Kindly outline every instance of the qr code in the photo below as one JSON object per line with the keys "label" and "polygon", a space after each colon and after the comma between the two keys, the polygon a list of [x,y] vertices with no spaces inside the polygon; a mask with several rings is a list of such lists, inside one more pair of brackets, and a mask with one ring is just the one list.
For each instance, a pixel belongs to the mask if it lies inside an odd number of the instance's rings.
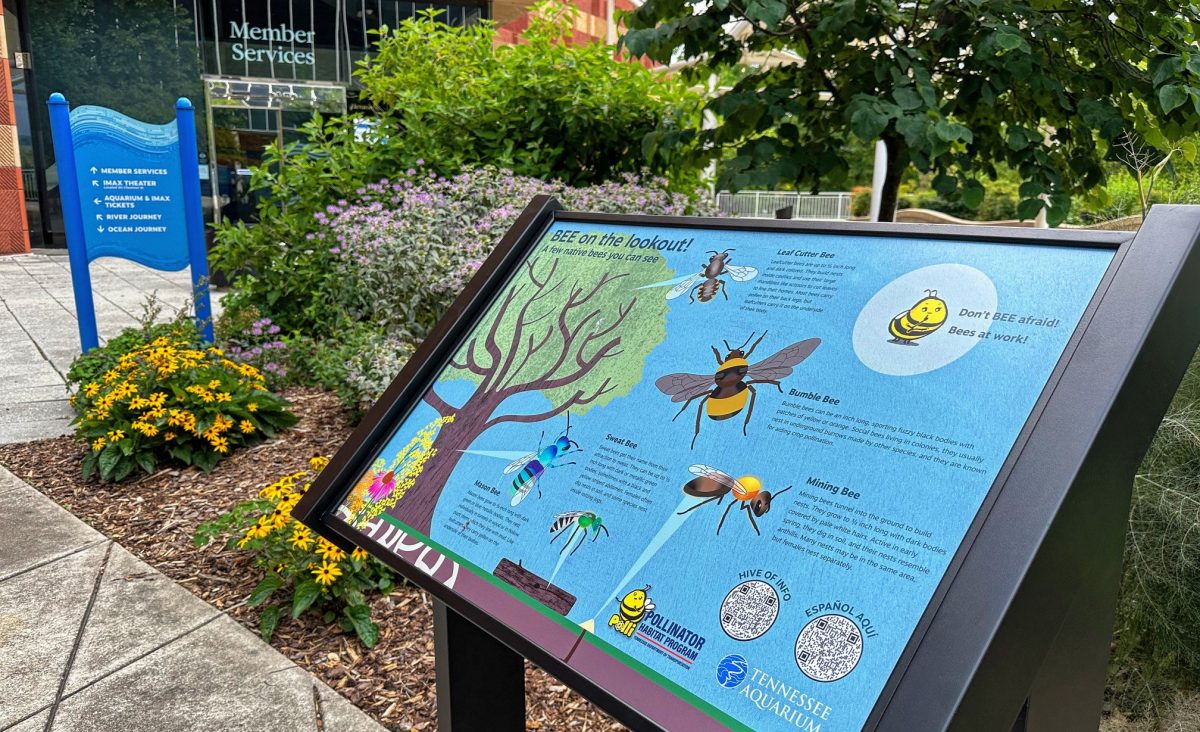
{"label": "qr code", "polygon": [[749,641],[760,637],[770,629],[778,616],[779,608],[779,597],[775,589],[768,583],[758,580],[750,580],[737,585],[727,595],[723,601],[720,610],[721,628],[732,638],[739,641]]}
{"label": "qr code", "polygon": [[795,646],[795,656],[798,667],[807,677],[820,682],[829,682],[841,679],[853,670],[861,658],[863,647],[861,632],[851,619],[843,615],[829,614],[812,619],[799,633]]}

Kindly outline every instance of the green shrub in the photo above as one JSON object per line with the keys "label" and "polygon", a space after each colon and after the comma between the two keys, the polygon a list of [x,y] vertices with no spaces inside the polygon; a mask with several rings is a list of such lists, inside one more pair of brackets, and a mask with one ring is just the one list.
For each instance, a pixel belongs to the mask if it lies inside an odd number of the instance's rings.
{"label": "green shrub", "polygon": [[79,414],[74,421],[76,437],[92,446],[81,464],[85,480],[97,472],[103,481],[122,481],[137,468],[152,474],[160,462],[172,460],[209,471],[233,448],[257,442],[296,422],[285,400],[267,391],[263,375],[254,367],[229,360],[219,349],[198,345],[191,333],[180,336],[160,336],[130,349],[130,339],[97,350],[114,352],[97,354],[83,373],[96,363],[112,363],[107,371],[85,382],[73,381],[68,384],[75,389],[74,404]]}
{"label": "green shrub", "polygon": [[203,547],[221,536],[229,536],[224,547],[253,553],[254,565],[265,575],[249,596],[250,605],[265,605],[259,620],[260,634],[268,642],[278,626],[283,612],[289,612],[294,619],[307,612],[318,612],[326,623],[337,621],[343,630],[354,632],[365,647],[373,647],[379,638],[379,627],[372,621],[367,599],[368,594],[389,594],[395,585],[390,570],[358,548],[349,555],[292,518],[291,512],[314,478],[329,462],[324,457],[310,459],[308,469],[284,476],[260,490],[258,499],[240,502],[229,511],[197,528],[193,543]]}
{"label": "green shrub", "polygon": [[1127,713],[1151,713],[1173,697],[1176,689],[1200,687],[1200,359],[1194,360],[1147,454],[1135,480],[1119,608],[1115,631],[1109,685],[1114,702]]}
{"label": "green shrub", "polygon": [[[115,368],[123,356],[161,337],[165,337],[175,342],[186,342],[193,347],[200,347],[203,342],[202,336],[191,318],[182,310],[174,320],[162,324],[153,321],[162,310],[153,298],[143,306],[144,312],[139,326],[125,329],[117,336],[108,340],[104,346],[93,349],[79,356],[72,362],[66,377],[67,383],[77,391],[79,385],[100,381],[105,373]],[[73,395],[70,402],[78,415],[83,412],[83,402]]]}

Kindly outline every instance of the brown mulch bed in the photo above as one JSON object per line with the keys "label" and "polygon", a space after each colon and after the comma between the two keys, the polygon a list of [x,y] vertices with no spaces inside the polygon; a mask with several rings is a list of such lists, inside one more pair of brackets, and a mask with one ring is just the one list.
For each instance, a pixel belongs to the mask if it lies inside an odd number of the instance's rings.
{"label": "brown mulch bed", "polygon": [[[80,480],[80,462],[86,447],[68,437],[0,447],[0,463],[63,507],[257,634],[259,611],[244,602],[261,577],[248,552],[224,549],[220,541],[200,549],[191,544],[196,526],[228,510],[235,503],[256,496],[259,488],[284,474],[303,469],[312,455],[332,455],[348,435],[351,429],[334,395],[314,388],[286,390],[300,420],[295,428],[266,443],[233,454],[208,475],[193,469],[165,469],[116,486]],[[427,595],[412,586],[401,586],[388,596],[372,599],[373,617],[381,627],[381,638],[374,649],[364,649],[355,638],[309,614],[296,621],[286,615],[272,639],[272,645],[335,689],[382,724],[394,730],[436,730],[431,603]],[[554,678],[534,667],[526,668],[527,728],[542,730],[620,730],[624,728]]]}

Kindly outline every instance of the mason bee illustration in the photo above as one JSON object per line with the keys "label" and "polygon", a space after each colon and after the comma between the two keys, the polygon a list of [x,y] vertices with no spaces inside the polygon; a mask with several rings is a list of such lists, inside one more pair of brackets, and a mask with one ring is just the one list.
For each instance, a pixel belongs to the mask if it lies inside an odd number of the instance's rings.
{"label": "mason bee illustration", "polygon": [[917,346],[916,342],[934,332],[944,325],[948,314],[946,302],[938,297],[936,290],[926,290],[926,296],[920,300],[910,308],[898,314],[890,321],[889,332],[892,337],[888,342],[901,345]]}
{"label": "mason bee illustration", "polygon": [[751,365],[748,360],[768,332],[764,332],[747,351],[743,350],[753,337],[753,333],[741,347],[734,348],[724,341],[727,352],[724,358],[715,346],[711,348],[718,364],[716,373],[711,376],[686,373],[676,373],[661,377],[655,383],[656,387],[675,402],[686,402],[673,419],[677,419],[695,399],[701,399],[696,415],[695,431],[691,444],[693,448],[698,437],[702,417],[706,413],[714,422],[729,419],[747,409],[742,431],[744,435],[752,415],[757,394],[753,384],[770,384],[782,391],[780,380],[790,375],[794,367],[808,357],[820,343],[820,339],[812,338],[788,346],[757,364]]}

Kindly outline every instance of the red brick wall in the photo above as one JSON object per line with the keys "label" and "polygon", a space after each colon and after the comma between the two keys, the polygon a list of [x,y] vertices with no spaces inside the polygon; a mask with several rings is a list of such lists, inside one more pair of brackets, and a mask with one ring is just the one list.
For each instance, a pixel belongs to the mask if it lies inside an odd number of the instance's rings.
{"label": "red brick wall", "polygon": [[0,13],[0,255],[29,252],[29,235],[22,180],[20,159],[9,64],[10,55],[4,30],[4,16]]}

